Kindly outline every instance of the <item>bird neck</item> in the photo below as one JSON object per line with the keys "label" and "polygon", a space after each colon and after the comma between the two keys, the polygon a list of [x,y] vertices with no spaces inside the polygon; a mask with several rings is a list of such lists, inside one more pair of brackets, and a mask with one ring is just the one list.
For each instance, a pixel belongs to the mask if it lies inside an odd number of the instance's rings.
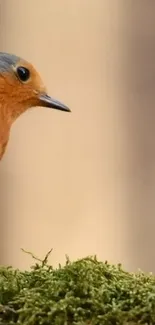
{"label": "bird neck", "polygon": [[1,160],[5,152],[9,139],[10,131],[12,124],[15,119],[15,115],[14,117],[12,113],[12,110],[8,109],[10,108],[10,106],[7,102],[7,105],[4,97],[0,95],[0,160]]}
{"label": "bird neck", "polygon": [[11,124],[6,121],[0,113],[0,160],[1,160],[5,152],[9,139]]}
{"label": "bird neck", "polygon": [[6,150],[7,145],[9,140],[10,132],[11,127],[13,123],[25,110],[22,105],[18,105],[18,108],[13,106],[11,107],[12,109],[10,110],[8,105],[5,105],[3,101],[2,102],[0,97],[0,160],[1,160]]}

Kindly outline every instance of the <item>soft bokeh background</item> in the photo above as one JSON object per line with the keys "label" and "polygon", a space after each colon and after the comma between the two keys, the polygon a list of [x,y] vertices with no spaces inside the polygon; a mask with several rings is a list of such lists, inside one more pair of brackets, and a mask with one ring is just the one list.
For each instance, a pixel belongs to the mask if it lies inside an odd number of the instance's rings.
{"label": "soft bokeh background", "polygon": [[73,259],[96,253],[100,259],[115,263],[120,262],[131,271],[139,267],[150,272],[155,270],[154,252],[155,206],[155,22],[154,17],[155,1],[136,0],[127,1],[121,0],[44,0],[0,0],[0,50],[15,53],[32,62],[39,71],[47,86],[50,94],[70,106],[72,114],[41,108],[32,109],[17,120],[12,129],[10,142],[0,168],[0,262],[22,268],[28,268],[32,262],[31,258],[21,252],[21,248],[28,250],[42,258],[52,246],[53,250],[50,260],[55,266],[58,262],[64,263],[66,253]]}

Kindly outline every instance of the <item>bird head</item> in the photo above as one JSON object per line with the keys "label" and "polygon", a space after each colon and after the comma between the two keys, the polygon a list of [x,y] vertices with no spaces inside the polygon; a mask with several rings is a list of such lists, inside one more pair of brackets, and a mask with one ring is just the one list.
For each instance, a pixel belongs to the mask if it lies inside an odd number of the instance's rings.
{"label": "bird head", "polygon": [[46,88],[39,74],[36,70],[32,64],[21,58],[15,55],[6,53],[0,52],[0,106],[1,114],[11,123],[19,116],[28,109],[32,107],[41,106],[64,111],[69,112],[71,111],[67,106],[60,102],[54,99],[48,95]]}
{"label": "bird head", "polygon": [[60,102],[54,99],[48,95],[46,88],[39,74],[36,70],[32,64],[21,58],[15,55],[6,53],[0,52],[0,161],[3,156],[7,146],[9,138],[11,126],[14,121],[23,113],[31,107],[42,106],[64,111],[69,112],[71,111],[67,106]]}

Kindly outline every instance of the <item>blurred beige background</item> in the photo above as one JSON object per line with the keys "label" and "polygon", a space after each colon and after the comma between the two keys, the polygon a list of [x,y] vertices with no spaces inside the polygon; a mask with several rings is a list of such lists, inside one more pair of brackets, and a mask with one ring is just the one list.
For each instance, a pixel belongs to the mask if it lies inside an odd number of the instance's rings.
{"label": "blurred beige background", "polygon": [[67,104],[73,110],[71,114],[40,108],[33,109],[17,120],[13,127],[10,142],[0,168],[0,258],[2,263],[24,268],[32,264],[31,258],[21,252],[20,247],[28,250],[42,258],[52,246],[53,250],[50,260],[54,265],[65,260],[65,253],[74,259],[88,255],[97,254],[99,259],[106,260],[115,263],[120,262],[130,270],[140,269],[155,271],[154,251],[155,205],[155,22],[154,17],[155,1],[93,0],[26,0],[0,0],[0,50],[17,54],[32,62],[40,72],[49,90],[49,94]]}

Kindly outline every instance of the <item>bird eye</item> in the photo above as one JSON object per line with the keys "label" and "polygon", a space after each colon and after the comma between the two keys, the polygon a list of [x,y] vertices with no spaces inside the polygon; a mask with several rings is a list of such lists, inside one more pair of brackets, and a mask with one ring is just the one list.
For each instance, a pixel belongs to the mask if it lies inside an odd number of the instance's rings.
{"label": "bird eye", "polygon": [[30,75],[30,71],[25,67],[19,66],[21,67],[18,67],[16,71],[19,78],[22,82],[25,82],[29,79]]}

